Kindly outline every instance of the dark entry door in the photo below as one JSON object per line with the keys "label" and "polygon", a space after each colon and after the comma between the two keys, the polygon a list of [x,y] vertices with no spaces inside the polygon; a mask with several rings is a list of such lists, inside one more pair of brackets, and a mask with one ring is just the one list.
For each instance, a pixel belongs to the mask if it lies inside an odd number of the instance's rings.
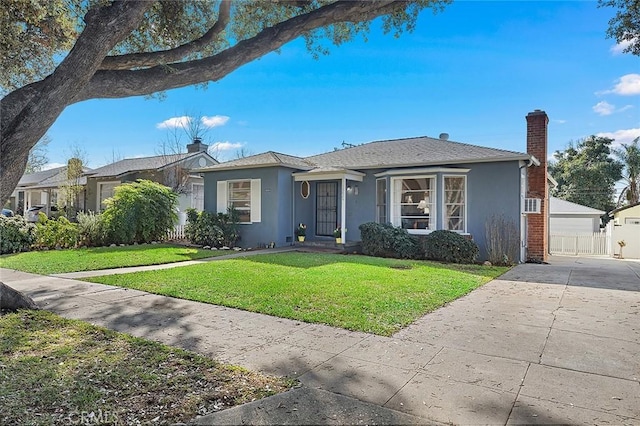
{"label": "dark entry door", "polygon": [[337,182],[317,182],[316,201],[316,235],[321,236],[332,236],[337,226],[337,192],[338,186]]}

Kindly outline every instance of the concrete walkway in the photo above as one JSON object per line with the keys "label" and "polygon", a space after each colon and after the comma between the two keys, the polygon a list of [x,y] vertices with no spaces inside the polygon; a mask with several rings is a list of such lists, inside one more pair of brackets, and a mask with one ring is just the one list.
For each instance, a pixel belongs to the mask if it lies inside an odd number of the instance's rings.
{"label": "concrete walkway", "polygon": [[198,419],[201,424],[408,424],[443,423],[466,424],[640,424],[640,264],[610,259],[554,257],[548,265],[522,264],[476,291],[420,319],[390,338],[285,319],[68,279],[0,270],[0,279],[33,297],[44,307],[69,318],[77,318],[139,336],[190,349],[225,361],[273,374],[284,374],[299,378],[302,388]]}

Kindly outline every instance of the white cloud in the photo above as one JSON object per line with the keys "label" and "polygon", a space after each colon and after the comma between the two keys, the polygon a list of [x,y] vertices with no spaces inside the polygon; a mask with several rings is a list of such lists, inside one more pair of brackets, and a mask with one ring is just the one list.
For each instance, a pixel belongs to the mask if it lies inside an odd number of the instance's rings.
{"label": "white cloud", "polygon": [[616,83],[613,89],[601,91],[595,93],[599,95],[606,94],[615,94],[627,96],[634,95],[640,95],[640,74],[632,73],[623,76],[616,80]]}
{"label": "white cloud", "polygon": [[623,53],[624,49],[625,49],[631,45],[637,39],[633,39],[629,40],[625,40],[613,46],[612,46],[610,50],[613,55],[618,55]]}
{"label": "white cloud", "polygon": [[210,149],[220,151],[225,151],[242,148],[244,145],[244,143],[236,142],[232,142],[226,141],[224,142],[217,142],[212,145]]}
{"label": "white cloud", "polygon": [[205,116],[201,117],[201,123],[205,126],[209,128],[211,128],[225,125],[228,121],[230,117],[221,115],[216,115],[209,117]]}
{"label": "white cloud", "polygon": [[558,119],[553,119],[552,122],[556,124],[565,124],[567,121],[568,120]]}
{"label": "white cloud", "polygon": [[640,128],[634,128],[630,129],[625,129],[619,130],[612,132],[605,132],[597,133],[596,136],[609,138],[614,139],[613,145],[617,146],[623,143],[630,144],[635,138],[640,137]]}
{"label": "white cloud", "polygon": [[592,107],[593,111],[602,116],[606,116],[610,115],[614,113],[618,113],[626,111],[634,107],[633,105],[626,105],[617,109],[616,106],[605,101],[601,101]]}
{"label": "white cloud", "polygon": [[615,110],[615,106],[605,101],[601,101],[592,107],[593,111],[602,116],[604,116],[611,115]]}
{"label": "white cloud", "polygon": [[190,123],[192,118],[188,116],[182,116],[178,117],[173,117],[166,120],[156,125],[158,129],[176,128],[180,127],[183,128],[187,128]]}

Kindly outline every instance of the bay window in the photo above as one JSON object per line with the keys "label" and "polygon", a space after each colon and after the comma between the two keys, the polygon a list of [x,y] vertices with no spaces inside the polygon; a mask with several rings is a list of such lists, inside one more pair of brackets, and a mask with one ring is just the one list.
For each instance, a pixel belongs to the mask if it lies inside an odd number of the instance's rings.
{"label": "bay window", "polygon": [[435,210],[435,199],[436,195],[435,182],[435,177],[431,176],[418,176],[414,177],[392,178],[393,187],[392,208],[392,223],[396,226],[401,226],[403,229],[427,231],[436,229]]}
{"label": "bay window", "polygon": [[466,176],[444,176],[444,229],[461,232],[466,232]]}

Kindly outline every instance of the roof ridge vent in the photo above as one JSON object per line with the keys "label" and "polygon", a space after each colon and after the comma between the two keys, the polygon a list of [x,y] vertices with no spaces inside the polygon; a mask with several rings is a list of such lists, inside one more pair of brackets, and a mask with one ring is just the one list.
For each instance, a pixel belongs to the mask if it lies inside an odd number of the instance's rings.
{"label": "roof ridge vent", "polygon": [[447,141],[449,138],[449,134],[447,133],[440,133],[439,138],[440,139],[444,141]]}

